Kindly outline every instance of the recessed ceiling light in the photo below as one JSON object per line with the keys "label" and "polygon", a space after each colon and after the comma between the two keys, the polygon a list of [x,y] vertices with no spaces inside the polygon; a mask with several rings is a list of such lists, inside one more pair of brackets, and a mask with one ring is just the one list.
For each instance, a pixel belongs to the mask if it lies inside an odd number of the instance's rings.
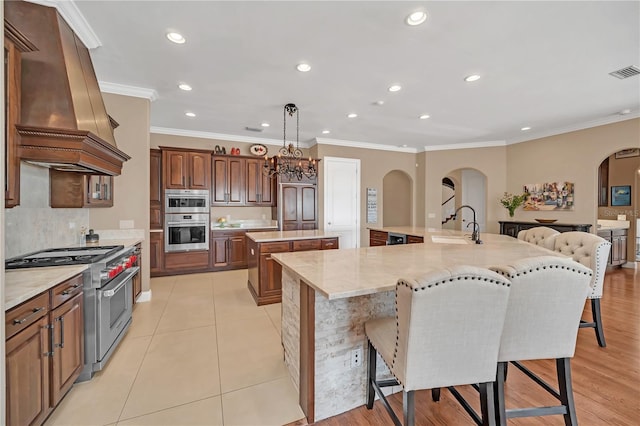
{"label": "recessed ceiling light", "polygon": [[403,88],[399,85],[393,85],[388,88],[388,91],[392,92],[396,92],[401,90]]}
{"label": "recessed ceiling light", "polygon": [[349,118],[356,118],[358,115],[355,113],[350,113],[346,116]]}
{"label": "recessed ceiling light", "polygon": [[307,72],[311,70],[311,66],[309,64],[305,63],[301,63],[296,66],[296,69],[301,72]]}
{"label": "recessed ceiling light", "polygon": [[464,78],[465,81],[468,82],[473,82],[479,80],[481,78],[480,75],[477,75],[473,74],[475,75],[470,75]]}
{"label": "recessed ceiling light", "polygon": [[522,127],[521,130],[522,131],[527,131],[531,129],[531,127],[527,126],[526,127]]}
{"label": "recessed ceiling light", "polygon": [[426,119],[430,118],[430,115],[426,114],[422,114],[424,115],[420,115],[419,118],[423,120]]}
{"label": "recessed ceiling light", "polygon": [[181,34],[174,32],[168,32],[166,36],[169,40],[173,42],[178,44],[182,44],[186,42],[186,40]]}
{"label": "recessed ceiling light", "polygon": [[184,114],[188,117],[195,117],[196,115],[195,113],[191,112],[187,112]]}
{"label": "recessed ceiling light", "polygon": [[400,146],[404,148],[408,147],[408,145],[407,144],[403,144],[403,145]]}
{"label": "recessed ceiling light", "polygon": [[329,134],[330,132],[330,130],[324,130],[323,129],[322,134]]}
{"label": "recessed ceiling light", "polygon": [[270,123],[265,122],[261,123],[261,126],[264,127],[268,127],[271,125],[269,124]]}
{"label": "recessed ceiling light", "polygon": [[191,91],[192,89],[193,88],[189,85],[185,83],[182,83],[178,85],[179,88],[184,91]]}
{"label": "recessed ceiling light", "polygon": [[421,24],[426,21],[427,16],[425,12],[421,11],[417,11],[412,13],[407,17],[405,21],[408,25],[412,26],[416,26]]}
{"label": "recessed ceiling light", "polygon": [[371,104],[378,106],[380,106],[384,105],[385,102],[382,100],[377,100],[379,101],[375,101]]}
{"label": "recessed ceiling light", "polygon": [[631,110],[629,109],[624,109],[619,112],[620,115],[626,115],[631,113]]}

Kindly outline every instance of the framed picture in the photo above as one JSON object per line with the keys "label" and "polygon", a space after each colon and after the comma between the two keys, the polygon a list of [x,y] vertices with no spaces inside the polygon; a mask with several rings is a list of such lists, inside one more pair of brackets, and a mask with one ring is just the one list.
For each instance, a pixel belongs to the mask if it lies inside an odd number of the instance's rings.
{"label": "framed picture", "polygon": [[618,159],[632,157],[640,156],[640,148],[633,148],[631,149],[627,149],[619,151],[615,153],[615,158]]}
{"label": "framed picture", "polygon": [[631,206],[631,185],[626,185],[624,186],[611,186],[611,206]]}
{"label": "framed picture", "polygon": [[523,210],[528,211],[569,211],[574,210],[574,190],[575,186],[573,182],[567,182],[560,181],[556,182],[550,182],[524,185],[523,191],[525,194],[525,200]]}

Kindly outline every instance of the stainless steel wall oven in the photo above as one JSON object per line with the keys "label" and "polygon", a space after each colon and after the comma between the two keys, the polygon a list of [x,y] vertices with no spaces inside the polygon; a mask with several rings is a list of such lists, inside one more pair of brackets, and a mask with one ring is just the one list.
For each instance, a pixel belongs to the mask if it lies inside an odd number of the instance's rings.
{"label": "stainless steel wall oven", "polygon": [[209,250],[209,214],[165,214],[165,252],[191,251],[194,250]]}
{"label": "stainless steel wall oven", "polygon": [[168,189],[165,192],[165,214],[178,213],[210,213],[210,195],[208,190],[194,190]]}

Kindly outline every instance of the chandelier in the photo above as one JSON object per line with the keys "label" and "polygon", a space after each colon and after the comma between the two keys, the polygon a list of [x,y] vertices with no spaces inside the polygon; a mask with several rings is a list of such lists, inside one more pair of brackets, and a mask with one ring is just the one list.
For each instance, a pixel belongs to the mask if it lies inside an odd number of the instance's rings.
{"label": "chandelier", "polygon": [[[316,163],[314,159],[309,158],[308,163],[303,166],[303,154],[299,147],[299,109],[294,103],[289,103],[284,106],[283,113],[283,146],[279,149],[278,154],[270,159],[266,156],[263,168],[264,175],[269,177],[278,176],[291,180],[295,178],[301,181],[304,175],[308,178],[313,178],[317,176]],[[287,125],[287,114],[291,117],[296,116],[296,141],[295,148],[292,142],[287,143],[286,133]]]}

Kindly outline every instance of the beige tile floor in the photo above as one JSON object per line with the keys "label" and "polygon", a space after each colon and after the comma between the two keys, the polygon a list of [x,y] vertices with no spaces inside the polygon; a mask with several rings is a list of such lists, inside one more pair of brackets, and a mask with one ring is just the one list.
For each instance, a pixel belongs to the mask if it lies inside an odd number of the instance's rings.
{"label": "beige tile floor", "polygon": [[297,394],[284,365],[280,340],[281,308],[279,304],[257,307],[247,290],[247,270],[155,278],[151,280],[152,301],[135,305],[132,326],[105,369],[97,374],[88,382],[76,384],[47,421],[45,426],[70,425],[243,425],[250,426],[286,424],[304,417],[297,401]]}

